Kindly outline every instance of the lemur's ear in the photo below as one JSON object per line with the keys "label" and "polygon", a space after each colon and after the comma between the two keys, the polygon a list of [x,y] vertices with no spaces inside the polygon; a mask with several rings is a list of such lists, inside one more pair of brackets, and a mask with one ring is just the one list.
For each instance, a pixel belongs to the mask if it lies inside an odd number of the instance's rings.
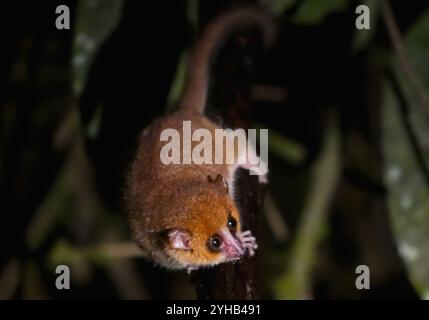
{"label": "lemur's ear", "polygon": [[192,250],[190,243],[191,238],[191,234],[186,230],[182,229],[176,229],[175,228],[167,230],[167,235],[170,247],[174,249],[188,250]]}
{"label": "lemur's ear", "polygon": [[225,178],[222,175],[218,174],[214,180],[210,175],[206,176],[208,177],[208,181],[212,183],[216,183],[221,185],[226,188],[227,191],[229,191],[229,187],[227,182]]}

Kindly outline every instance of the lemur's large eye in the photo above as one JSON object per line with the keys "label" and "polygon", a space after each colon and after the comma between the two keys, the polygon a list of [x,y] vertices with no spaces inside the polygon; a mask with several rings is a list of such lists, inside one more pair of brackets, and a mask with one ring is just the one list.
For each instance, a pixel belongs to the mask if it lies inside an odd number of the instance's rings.
{"label": "lemur's large eye", "polygon": [[228,219],[228,220],[227,224],[228,228],[232,234],[235,234],[236,232],[237,224],[237,220],[233,217],[230,215]]}
{"label": "lemur's large eye", "polygon": [[223,240],[222,239],[219,235],[215,234],[216,235],[211,236],[208,241],[207,246],[209,250],[215,252],[219,252],[222,245]]}

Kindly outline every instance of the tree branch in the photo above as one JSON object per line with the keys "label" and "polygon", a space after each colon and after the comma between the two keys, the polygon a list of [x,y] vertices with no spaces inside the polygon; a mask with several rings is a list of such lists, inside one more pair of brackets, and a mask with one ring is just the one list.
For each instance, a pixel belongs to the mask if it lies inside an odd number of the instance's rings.
{"label": "tree branch", "polygon": [[[250,122],[248,117],[251,101],[251,71],[243,56],[248,53],[238,44],[242,43],[243,35],[235,37],[223,48],[221,57],[215,67],[215,75],[217,74],[212,91],[213,100],[212,105],[214,110],[220,112],[228,125],[233,128],[247,128]],[[245,258],[236,263],[224,264],[214,268],[197,271],[193,277],[198,299],[255,299],[259,297],[257,275],[257,265],[258,249],[255,256],[251,258]],[[236,184],[237,192],[236,203],[241,216],[242,225],[244,230],[251,230],[258,240],[259,216],[262,206],[264,188],[259,184],[256,176],[251,176],[246,170],[240,170],[237,174]],[[256,39],[252,38],[249,43]]]}

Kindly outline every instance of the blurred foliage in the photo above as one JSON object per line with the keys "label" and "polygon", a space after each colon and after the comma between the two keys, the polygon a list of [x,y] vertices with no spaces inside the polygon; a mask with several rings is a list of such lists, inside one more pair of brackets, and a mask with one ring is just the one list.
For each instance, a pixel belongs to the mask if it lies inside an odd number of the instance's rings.
{"label": "blurred foliage", "polygon": [[293,18],[292,21],[297,24],[313,25],[320,24],[328,15],[336,12],[340,12],[344,11],[348,3],[348,0],[329,0],[325,1],[311,0],[305,0],[300,6],[297,13]]}
{"label": "blurred foliage", "polygon": [[75,25],[75,38],[73,52],[73,58],[72,62],[74,69],[74,75],[73,88],[74,94],[78,96],[82,91],[85,84],[87,75],[92,62],[98,48],[111,33],[115,28],[119,22],[121,16],[121,12],[123,4],[123,0],[92,0],[90,1],[79,1],[77,11]]}
{"label": "blurred foliage", "polygon": [[184,85],[185,81],[186,67],[187,59],[188,57],[186,52],[184,52],[180,57],[177,67],[175,77],[171,87],[167,101],[168,107],[166,108],[172,108],[179,101]]}
{"label": "blurred foliage", "polygon": [[276,15],[280,16],[288,9],[295,5],[299,2],[298,10],[292,18],[293,23],[307,25],[316,25],[321,23],[329,14],[344,11],[348,4],[349,0],[328,0],[324,1],[314,0],[305,0],[301,1],[293,0],[263,0],[261,3]]}
{"label": "blurred foliage", "polygon": [[[65,115],[50,117],[48,112],[58,106],[59,100],[51,101],[48,108],[37,108],[30,121],[37,129],[49,125],[56,128],[51,147],[64,158],[48,190],[32,215],[26,233],[26,248],[32,253],[46,249],[48,258],[41,263],[32,256],[25,261],[11,257],[0,271],[0,298],[13,297],[18,287],[22,287],[22,298],[43,298],[50,297],[43,282],[43,271],[63,263],[73,265],[73,281],[84,287],[90,282],[97,268],[103,270],[121,298],[147,298],[146,283],[140,279],[144,272],[136,267],[138,261],[129,258],[141,257],[141,252],[129,241],[122,213],[111,211],[99,196],[95,181],[95,169],[88,156],[84,138],[96,138],[104,106],[99,104],[87,129],[82,127],[77,102],[86,85],[89,73],[103,44],[114,32],[121,19],[125,2],[121,0],[78,1],[72,50],[72,89],[75,101]],[[323,127],[324,139],[320,150],[309,150],[306,144],[288,136],[278,128],[270,128],[269,152],[285,169],[275,171],[271,181],[279,181],[282,185],[274,185],[265,209],[267,234],[276,236],[278,243],[269,238],[259,251],[266,265],[276,265],[276,272],[269,271],[264,277],[269,291],[267,297],[304,299],[313,297],[313,279],[320,246],[335,230],[330,228],[331,201],[338,182],[342,177],[345,151],[341,148],[344,130],[339,114],[335,113],[336,120],[331,119]],[[350,162],[361,171],[370,183],[376,182],[381,170],[384,170],[390,216],[397,248],[412,282],[422,298],[429,298],[429,182],[425,181],[404,127],[398,99],[386,79],[383,86],[382,133],[382,145],[385,163],[379,163],[372,144],[357,134],[365,148],[356,143],[348,148],[355,149]],[[342,15],[352,2],[348,0],[264,0],[260,2],[279,17],[286,17],[287,27],[318,28],[332,15]],[[406,34],[405,43],[410,59],[425,87],[429,92],[429,10],[416,20]],[[429,127],[407,81],[400,72],[397,61],[394,57],[391,61],[409,104],[411,120],[426,161],[429,167]],[[348,50],[355,58],[367,50],[371,50],[378,32],[376,27],[379,17],[375,0],[366,0],[361,3],[371,6],[371,31],[353,31],[354,38]],[[1,111],[0,176],[4,174],[4,163],[8,133],[14,130],[13,123],[17,112],[9,101]],[[181,52],[169,93],[168,104],[173,106],[181,94],[185,72],[187,50]],[[195,35],[200,25],[199,0],[188,0],[186,14],[188,23]],[[179,275],[173,279],[183,288],[173,296],[190,298],[188,278]],[[11,76],[25,83],[29,74],[25,63],[20,63]],[[21,157],[28,166],[36,157],[33,149],[28,148]],[[285,203],[301,202],[295,215],[286,210]],[[37,85],[49,83],[50,78],[40,74],[35,81]],[[313,109],[307,108],[308,117],[314,116]],[[256,122],[255,127],[262,128],[268,125]],[[299,124],[305,128],[310,121]],[[289,106],[283,100],[281,107]],[[317,108],[329,108],[322,104]],[[384,55],[379,63],[384,64]],[[287,228],[284,219],[291,228]]]}
{"label": "blurred foliage", "polygon": [[263,6],[267,8],[274,14],[278,16],[279,16],[284,13],[285,9],[286,10],[296,3],[296,0],[262,0],[261,2]]}
{"label": "blurred foliage", "polygon": [[[389,205],[393,228],[399,252],[404,260],[413,283],[423,299],[429,299],[429,181],[426,181],[417,162],[401,118],[398,102],[390,87],[386,87],[383,107],[384,141],[384,150],[386,162],[385,169],[385,180],[389,190]],[[424,85],[426,92],[429,92],[429,11],[426,11],[413,25],[407,33],[405,39],[405,44],[411,61]],[[408,83],[404,78],[400,77],[400,83],[409,104],[410,113],[409,117],[426,161],[426,166],[429,166],[429,125],[426,121],[421,109],[411,93]],[[392,62],[399,75],[398,61],[394,58]]]}
{"label": "blurred foliage", "polygon": [[317,257],[317,248],[324,234],[324,229],[327,223],[327,216],[330,209],[329,207],[339,179],[341,168],[340,169],[339,135],[337,122],[332,119],[328,126],[323,148],[321,153],[312,170],[312,184],[308,192],[305,207],[303,211],[298,229],[291,248],[286,257],[286,267],[283,273],[281,273],[273,284],[274,294],[277,299],[312,299],[312,287],[311,283],[312,275],[312,270],[315,265],[315,261]]}
{"label": "blurred foliage", "polygon": [[[302,164],[306,160],[307,154],[305,147],[301,144],[285,136],[278,133],[273,129],[269,129],[269,152],[278,157],[289,163],[297,165]],[[257,124],[256,128],[261,128],[263,127]]]}

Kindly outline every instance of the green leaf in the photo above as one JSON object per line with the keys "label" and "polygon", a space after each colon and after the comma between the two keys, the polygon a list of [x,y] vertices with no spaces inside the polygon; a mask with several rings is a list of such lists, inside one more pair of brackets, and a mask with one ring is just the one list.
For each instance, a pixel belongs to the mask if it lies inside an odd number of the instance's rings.
{"label": "green leaf", "polygon": [[[394,236],[396,240],[398,251],[405,263],[410,279],[422,298],[429,299],[429,189],[419,167],[402,123],[397,101],[389,86],[385,91],[383,111],[383,137],[384,153],[386,161],[385,166],[385,179],[388,190],[388,202]],[[412,64],[427,93],[429,88],[429,10],[411,27],[405,38],[405,45]],[[410,120],[417,137],[427,165],[429,165],[429,123],[426,122],[421,109],[411,92],[407,79],[399,78],[402,89],[406,96],[411,115]],[[395,59],[392,64],[399,70],[398,63]],[[400,77],[403,73],[397,72]]]}
{"label": "green leaf", "polygon": [[308,25],[315,25],[319,24],[330,14],[334,12],[341,12],[345,10],[348,4],[348,0],[326,0],[322,1],[318,0],[307,0],[299,7],[298,11],[292,20],[294,23]]}
{"label": "green leaf", "polygon": [[330,121],[330,125],[325,136],[323,149],[313,169],[312,185],[309,191],[297,234],[294,239],[292,247],[289,253],[285,258],[287,266],[286,270],[276,279],[274,286],[274,294],[277,299],[306,299],[311,297],[311,277],[317,254],[317,247],[325,233],[326,221],[331,200],[340,176],[340,141],[339,132],[336,121]]}
{"label": "green leaf", "polygon": [[75,36],[73,50],[73,70],[74,74],[73,89],[75,95],[79,96],[85,84],[89,69],[99,47],[116,27],[120,20],[123,4],[123,0],[106,0],[102,1],[79,1],[78,3],[75,26]]}

